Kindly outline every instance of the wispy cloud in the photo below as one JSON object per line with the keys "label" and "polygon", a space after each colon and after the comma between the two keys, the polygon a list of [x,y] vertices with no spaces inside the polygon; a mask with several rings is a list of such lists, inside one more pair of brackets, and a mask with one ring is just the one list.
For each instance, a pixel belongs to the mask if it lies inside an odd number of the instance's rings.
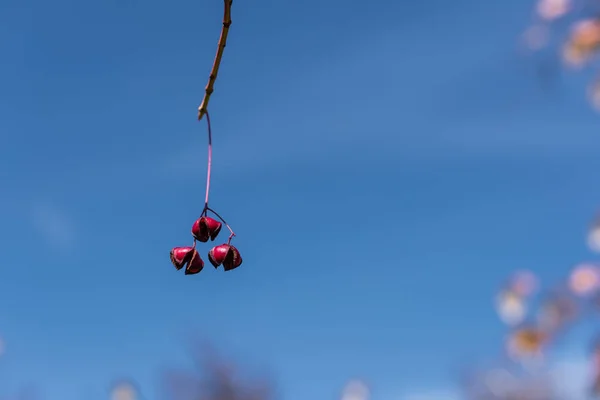
{"label": "wispy cloud", "polygon": [[66,211],[48,202],[41,202],[33,205],[30,214],[31,222],[34,228],[43,239],[51,246],[60,250],[68,250],[74,246],[76,239],[76,228],[74,223]]}

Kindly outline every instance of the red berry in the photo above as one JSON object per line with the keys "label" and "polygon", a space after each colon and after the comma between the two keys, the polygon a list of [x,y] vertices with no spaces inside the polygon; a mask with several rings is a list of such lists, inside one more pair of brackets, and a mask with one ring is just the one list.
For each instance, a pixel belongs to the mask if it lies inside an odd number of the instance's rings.
{"label": "red berry", "polygon": [[212,248],[209,252],[208,257],[212,265],[216,268],[221,265],[223,265],[225,271],[233,270],[238,267],[242,264],[242,258],[239,251],[233,246],[229,244],[222,244]]}
{"label": "red berry", "polygon": [[204,262],[197,251],[194,250],[193,256],[186,267],[185,271],[185,275],[190,275],[199,273],[203,268],[204,266]]}
{"label": "red berry", "polygon": [[214,219],[209,217],[204,216],[196,220],[191,229],[193,237],[197,240],[201,242],[206,242],[210,239],[212,241],[216,238],[220,231],[222,226],[220,222]]}
{"label": "red berry", "polygon": [[191,261],[194,255],[195,251],[194,247],[185,246],[187,247],[176,247],[172,249],[170,253],[170,257],[171,261],[178,271]]}

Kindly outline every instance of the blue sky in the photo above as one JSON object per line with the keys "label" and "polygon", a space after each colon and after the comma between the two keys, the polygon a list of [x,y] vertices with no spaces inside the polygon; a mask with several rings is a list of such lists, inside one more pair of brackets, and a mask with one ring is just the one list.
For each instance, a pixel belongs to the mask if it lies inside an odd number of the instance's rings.
{"label": "blue sky", "polygon": [[547,88],[534,78],[535,61],[518,53],[517,38],[529,21],[531,5],[515,0],[501,2],[356,0],[234,2],[230,39],[211,103],[215,147],[212,204],[234,227],[244,266],[228,274],[208,268],[192,278],[176,272],[168,260],[170,247],[190,244],[189,229],[202,208],[205,170],[205,125],[195,120],[220,30],[222,1],[176,0],[169,2],[128,0],[101,2],[4,0],[0,5],[0,206],[1,227],[0,332],[8,347],[0,361],[1,389],[7,393],[32,384],[49,399],[105,399],[108,382],[125,375],[139,381],[147,398],[157,398],[160,370],[189,365],[185,350],[196,335],[210,339],[226,352],[275,376],[286,399],[333,398],[348,378],[363,376],[374,387],[374,398],[400,400],[424,393],[451,393],[458,365],[496,355],[504,332],[492,309],[493,294],[503,278],[515,269],[530,268],[549,283],[559,281],[574,263],[594,258],[585,247],[585,230],[600,201],[597,174],[598,117],[585,103],[584,77],[562,75]]}

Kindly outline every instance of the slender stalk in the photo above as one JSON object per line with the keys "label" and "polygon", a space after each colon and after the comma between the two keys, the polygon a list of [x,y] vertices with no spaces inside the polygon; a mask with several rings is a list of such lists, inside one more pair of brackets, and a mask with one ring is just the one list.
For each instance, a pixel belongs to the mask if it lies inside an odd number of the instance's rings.
{"label": "slender stalk", "polygon": [[214,84],[216,80],[222,57],[224,49],[225,48],[230,25],[231,25],[231,10],[232,0],[224,0],[224,11],[223,24],[218,44],[217,51],[209,77],[207,85],[205,88],[205,93],[201,104],[198,109],[198,120],[201,120],[203,116],[207,113],[208,104],[211,96],[214,90]]}
{"label": "slender stalk", "polygon": [[204,213],[206,216],[206,210],[208,210],[208,206],[210,189],[211,178],[212,160],[212,134],[210,118],[208,111],[205,112],[206,116],[208,132],[208,153],[206,187]]}
{"label": "slender stalk", "polygon": [[222,216],[220,216],[217,212],[212,209],[208,207],[205,207],[205,212],[208,211],[212,212],[214,215],[218,217],[227,228],[230,232],[230,236],[229,237],[228,242],[230,242],[232,238],[236,236],[235,232],[232,229],[227,223]]}

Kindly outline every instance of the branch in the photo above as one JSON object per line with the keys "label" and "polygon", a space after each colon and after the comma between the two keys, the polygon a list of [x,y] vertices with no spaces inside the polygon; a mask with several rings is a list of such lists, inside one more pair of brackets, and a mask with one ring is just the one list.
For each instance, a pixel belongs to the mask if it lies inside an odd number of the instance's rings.
{"label": "branch", "polygon": [[218,44],[217,52],[213,64],[202,102],[198,109],[198,120],[201,120],[206,113],[210,97],[214,90],[214,84],[216,80],[224,49],[225,48],[230,25],[231,25],[231,10],[232,0],[224,0],[224,11],[223,24]]}

